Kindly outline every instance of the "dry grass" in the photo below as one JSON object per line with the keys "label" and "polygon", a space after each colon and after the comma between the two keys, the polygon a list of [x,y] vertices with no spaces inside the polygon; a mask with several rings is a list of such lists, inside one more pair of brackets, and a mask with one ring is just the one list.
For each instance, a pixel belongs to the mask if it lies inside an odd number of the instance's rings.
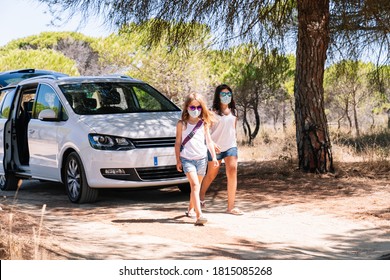
{"label": "dry grass", "polygon": [[239,157],[241,161],[249,161],[253,160],[260,161],[279,160],[292,163],[296,158],[296,148],[295,131],[293,131],[293,128],[288,128],[286,132],[280,130],[276,132],[273,129],[270,128],[261,130],[257,138],[252,142],[254,143],[250,146],[244,144],[245,137],[239,133],[238,139],[240,144],[239,151]]}
{"label": "dry grass", "polygon": [[[43,205],[39,223],[35,218],[28,214],[21,212],[13,205],[7,206],[0,203],[0,248],[0,259],[4,260],[8,259],[13,260],[36,259],[35,260],[44,258],[40,249],[41,234],[45,209],[47,205]],[[31,236],[26,238],[25,236]]]}
{"label": "dry grass", "polygon": [[[376,131],[369,134],[365,134],[358,138],[353,137],[351,134],[331,131],[332,148],[334,163],[338,173],[348,172],[348,170],[343,170],[344,163],[348,163],[356,165],[363,173],[379,175],[389,171],[390,159],[390,131],[382,130]],[[292,125],[284,134],[281,130],[277,132],[270,128],[261,131],[258,137],[251,146],[243,144],[244,135],[240,135],[241,144],[239,148],[239,157],[241,161],[255,161],[259,162],[266,161],[280,161],[283,171],[286,166],[292,166],[297,169],[297,154],[295,133],[295,129]]]}

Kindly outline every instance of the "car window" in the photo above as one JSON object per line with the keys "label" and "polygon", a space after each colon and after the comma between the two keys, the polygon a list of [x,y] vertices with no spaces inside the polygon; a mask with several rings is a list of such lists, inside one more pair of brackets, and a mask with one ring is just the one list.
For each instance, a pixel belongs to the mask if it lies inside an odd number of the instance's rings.
{"label": "car window", "polygon": [[42,75],[44,74],[36,73],[13,73],[11,74],[3,75],[2,79],[1,80],[1,84],[4,86],[6,86],[10,84],[15,84],[25,79],[26,79]]}
{"label": "car window", "polygon": [[150,93],[141,88],[135,87],[134,88],[134,92],[136,96],[139,106],[142,110],[152,111],[156,111],[161,110],[161,108],[162,104],[155,98],[155,96],[150,95]]}
{"label": "car window", "polygon": [[49,109],[53,110],[56,114],[56,117],[61,119],[63,111],[60,101],[55,91],[50,86],[43,84],[41,84],[38,89],[36,96],[36,101],[33,109],[33,113],[32,118],[37,119],[39,115],[39,114],[42,110]]}
{"label": "car window", "polygon": [[30,78],[31,78],[44,75],[49,75],[59,77],[68,76],[65,74],[48,70],[30,69],[20,69],[22,70],[17,70],[5,72],[1,72],[0,75],[0,87],[4,87],[10,84],[16,84],[23,80]]}
{"label": "car window", "polygon": [[124,83],[112,82],[88,82],[90,83],[67,84],[59,85],[65,97],[73,109],[76,114],[106,114],[144,112],[171,111],[179,111],[180,109],[168,99],[156,90],[145,84]]}
{"label": "car window", "polygon": [[6,94],[9,90],[1,90],[1,87],[0,90],[0,105],[3,100]]}
{"label": "car window", "polygon": [[10,89],[4,90],[1,91],[1,98],[4,99],[2,103],[0,117],[8,119],[14,96],[14,88]]}

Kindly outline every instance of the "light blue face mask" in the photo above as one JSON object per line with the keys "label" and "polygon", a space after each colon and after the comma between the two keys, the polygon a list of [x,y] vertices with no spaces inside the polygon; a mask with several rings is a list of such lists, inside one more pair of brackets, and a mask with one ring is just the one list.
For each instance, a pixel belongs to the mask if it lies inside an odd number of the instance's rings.
{"label": "light blue face mask", "polygon": [[187,110],[190,116],[194,118],[196,118],[200,116],[201,112],[201,110]]}
{"label": "light blue face mask", "polygon": [[232,98],[231,96],[220,96],[221,102],[221,103],[225,104],[229,104],[231,102]]}

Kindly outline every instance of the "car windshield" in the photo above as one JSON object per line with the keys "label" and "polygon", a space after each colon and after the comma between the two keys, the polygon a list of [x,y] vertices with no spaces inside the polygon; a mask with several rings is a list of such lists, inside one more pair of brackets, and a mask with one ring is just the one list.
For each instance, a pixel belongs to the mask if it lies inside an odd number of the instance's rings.
{"label": "car windshield", "polygon": [[73,109],[75,113],[82,115],[91,115],[102,114],[123,113],[146,112],[173,111],[179,111],[180,109],[168,99],[149,85],[141,83],[111,82],[87,82],[89,83],[65,84],[59,85],[65,97]]}

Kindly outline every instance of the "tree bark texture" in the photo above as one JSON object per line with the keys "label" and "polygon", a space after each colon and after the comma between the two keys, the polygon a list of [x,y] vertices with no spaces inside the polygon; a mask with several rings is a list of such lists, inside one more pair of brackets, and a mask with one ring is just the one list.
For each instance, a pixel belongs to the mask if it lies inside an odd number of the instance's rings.
{"label": "tree bark texture", "polygon": [[303,171],[324,173],[334,171],[332,154],[327,121],[324,108],[324,94],[323,83],[326,54],[328,48],[329,36],[329,0],[298,0],[298,34],[295,85],[294,87],[295,105],[296,135],[299,164],[299,168]]}
{"label": "tree bark texture", "polygon": [[260,129],[260,116],[258,108],[258,104],[256,104],[256,109],[252,111],[254,111],[255,119],[255,126],[254,130],[251,135],[251,141],[252,143],[253,139],[255,139]]}
{"label": "tree bark texture", "polygon": [[356,98],[357,92],[356,94],[357,89],[354,87],[352,91],[352,97],[353,113],[356,135],[356,137],[360,137],[360,131],[358,119],[357,112],[357,108],[358,104],[357,97]]}
{"label": "tree bark texture", "polygon": [[287,129],[286,114],[286,101],[284,100],[282,104],[283,104],[282,107],[283,105],[282,110],[282,122],[283,132],[286,133]]}
{"label": "tree bark texture", "polygon": [[247,109],[248,108],[244,107],[243,118],[243,127],[246,138],[247,136],[248,141],[248,145],[251,145],[251,136],[252,134],[250,125],[247,118]]}

